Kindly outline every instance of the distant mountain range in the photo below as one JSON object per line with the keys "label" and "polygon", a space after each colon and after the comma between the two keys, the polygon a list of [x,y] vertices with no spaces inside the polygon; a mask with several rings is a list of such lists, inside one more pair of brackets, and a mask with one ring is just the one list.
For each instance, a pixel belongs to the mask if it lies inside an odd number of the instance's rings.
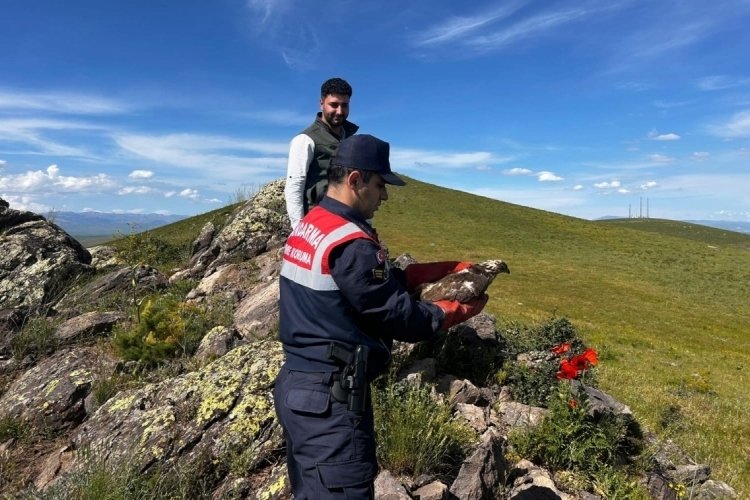
{"label": "distant mountain range", "polygon": [[736,221],[727,221],[705,220],[688,220],[687,222],[693,223],[726,230],[750,234],[750,222]]}
{"label": "distant mountain range", "polygon": [[118,232],[126,235],[132,232],[140,232],[172,223],[188,217],[184,215],[164,215],[152,213],[146,214],[121,214],[97,212],[55,212],[45,216],[50,220],[62,228],[68,233],[75,238],[98,236],[115,236]]}
{"label": "distant mountain range", "polygon": [[[748,234],[750,234],[750,222],[738,221],[714,220],[686,220],[682,221],[685,222],[726,230]],[[615,216],[604,216],[595,220],[602,220],[623,219],[623,217]]]}

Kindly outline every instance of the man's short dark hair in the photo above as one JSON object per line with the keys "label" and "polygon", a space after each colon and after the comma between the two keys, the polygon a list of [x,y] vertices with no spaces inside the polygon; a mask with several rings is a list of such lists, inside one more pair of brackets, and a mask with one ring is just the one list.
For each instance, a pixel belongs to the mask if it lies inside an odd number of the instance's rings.
{"label": "man's short dark hair", "polygon": [[350,97],[352,96],[352,88],[348,82],[340,78],[331,78],[324,82],[321,87],[321,99],[325,99],[326,96],[335,94],[338,95],[342,95]]}
{"label": "man's short dark hair", "polygon": [[328,180],[329,184],[336,185],[342,183],[347,176],[352,172],[356,170],[361,174],[363,182],[368,183],[371,178],[373,173],[372,171],[356,169],[335,165],[330,165],[327,170]]}

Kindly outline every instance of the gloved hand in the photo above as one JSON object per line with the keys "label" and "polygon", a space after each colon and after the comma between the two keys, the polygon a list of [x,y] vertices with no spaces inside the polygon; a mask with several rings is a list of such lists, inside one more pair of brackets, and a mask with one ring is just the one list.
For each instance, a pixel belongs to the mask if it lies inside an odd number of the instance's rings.
{"label": "gloved hand", "polygon": [[432,302],[442,309],[445,314],[445,318],[441,324],[441,330],[447,331],[451,327],[467,320],[482,311],[488,301],[488,295],[486,294],[467,303],[463,303],[456,301],[443,300]]}
{"label": "gloved hand", "polygon": [[470,262],[444,261],[445,262],[419,263],[409,264],[404,271],[406,278],[406,282],[407,290],[412,292],[420,285],[437,281],[447,275],[470,267],[474,264]]}

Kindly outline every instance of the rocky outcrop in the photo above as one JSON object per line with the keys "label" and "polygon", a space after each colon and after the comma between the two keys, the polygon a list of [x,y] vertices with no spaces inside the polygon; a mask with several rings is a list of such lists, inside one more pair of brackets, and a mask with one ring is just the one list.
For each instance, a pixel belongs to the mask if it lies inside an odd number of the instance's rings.
{"label": "rocky outcrop", "polygon": [[86,417],[84,401],[90,392],[94,381],[104,373],[111,372],[115,361],[93,348],[79,348],[70,350],[59,351],[24,373],[8,387],[7,391],[0,398],[0,421],[12,421],[29,424],[36,428],[55,433],[78,426]]}
{"label": "rocky outcrop", "polygon": [[[277,342],[265,341],[240,346],[200,370],[137,389],[121,392],[101,406],[91,418],[78,427],[72,438],[73,449],[97,449],[104,460],[127,461],[139,470],[145,471],[158,462],[185,466],[201,459],[206,467],[229,468],[228,457],[251,453],[243,458],[249,472],[261,465],[272,461],[281,448],[281,432],[276,422],[271,395],[271,387],[282,361],[281,345]],[[75,456],[60,470],[60,474],[76,469],[79,459]],[[68,450],[59,453],[72,453]]]}
{"label": "rocky outcrop", "polygon": [[59,297],[64,290],[79,276],[92,273],[91,256],[85,248],[58,226],[48,221],[41,215],[11,209],[6,201],[0,199],[0,244],[3,250],[0,254],[0,309],[9,309],[21,306],[29,308],[41,308]]}
{"label": "rocky outcrop", "polygon": [[286,212],[284,194],[284,178],[266,185],[250,200],[232,215],[230,222],[214,236],[213,226],[205,226],[193,244],[193,254],[187,269],[178,273],[179,278],[189,277],[198,278],[210,275],[221,266],[229,263],[248,260],[272,249],[282,246],[291,230]]}
{"label": "rocky outcrop", "polygon": [[119,293],[125,297],[120,297],[120,304],[122,308],[132,307],[132,293],[156,292],[165,288],[168,284],[167,277],[154,268],[147,266],[138,266],[134,268],[126,267],[115,270],[80,286],[72,288],[54,307],[58,312],[65,313],[69,316],[75,315],[80,305],[89,303],[92,298],[100,298],[106,296],[115,296]]}

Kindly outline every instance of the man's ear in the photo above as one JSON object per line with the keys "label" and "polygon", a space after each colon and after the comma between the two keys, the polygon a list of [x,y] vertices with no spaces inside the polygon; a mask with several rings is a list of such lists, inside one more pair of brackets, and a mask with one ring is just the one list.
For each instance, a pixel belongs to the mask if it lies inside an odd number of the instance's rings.
{"label": "man's ear", "polygon": [[361,172],[356,170],[352,170],[347,176],[346,181],[348,186],[354,189],[358,187],[358,184],[362,177]]}

